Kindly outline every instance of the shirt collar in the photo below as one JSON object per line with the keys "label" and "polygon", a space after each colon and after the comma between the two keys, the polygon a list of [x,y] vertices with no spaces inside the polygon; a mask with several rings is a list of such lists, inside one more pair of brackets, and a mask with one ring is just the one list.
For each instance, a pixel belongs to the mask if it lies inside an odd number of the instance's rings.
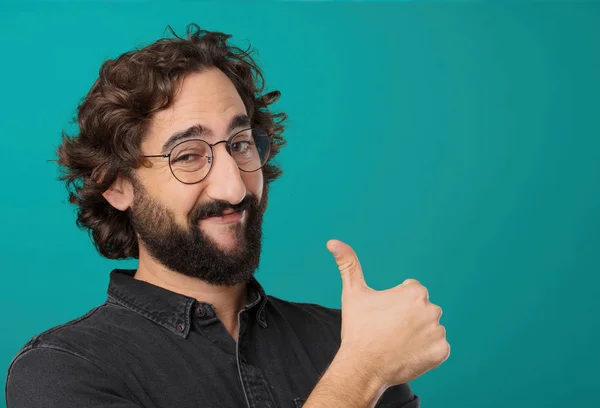
{"label": "shirt collar", "polygon": [[[160,325],[183,337],[187,337],[191,326],[191,311],[193,306],[201,304],[212,308],[214,306],[206,302],[200,302],[193,298],[179,294],[144,281],[134,279],[135,270],[125,269],[114,269],[110,274],[108,293],[109,298]],[[267,327],[266,317],[264,309],[268,299],[263,288],[254,276],[248,284],[248,302],[245,309],[256,309],[255,315],[258,322],[262,327]]]}

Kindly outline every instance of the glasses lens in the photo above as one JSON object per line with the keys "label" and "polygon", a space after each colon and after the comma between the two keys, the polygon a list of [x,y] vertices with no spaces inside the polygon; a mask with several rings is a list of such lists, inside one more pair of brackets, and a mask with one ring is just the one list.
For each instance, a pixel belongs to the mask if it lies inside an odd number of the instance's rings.
{"label": "glasses lens", "polygon": [[241,171],[250,172],[258,170],[267,162],[269,157],[270,141],[268,135],[263,130],[254,128],[243,131],[236,135],[231,141],[230,146],[231,154]]}
{"label": "glasses lens", "polygon": [[203,179],[208,174],[212,160],[212,155],[210,147],[206,142],[199,140],[191,140],[180,143],[172,151],[170,157],[170,163],[171,169],[175,177],[183,183],[196,183]]}

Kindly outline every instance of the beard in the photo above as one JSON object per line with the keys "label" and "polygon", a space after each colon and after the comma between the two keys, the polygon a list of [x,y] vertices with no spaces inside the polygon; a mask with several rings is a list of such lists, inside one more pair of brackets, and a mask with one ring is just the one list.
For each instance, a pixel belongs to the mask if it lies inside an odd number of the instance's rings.
{"label": "beard", "polygon": [[[212,285],[229,286],[249,282],[252,278],[260,260],[263,215],[266,207],[268,193],[266,183],[261,201],[249,193],[237,206],[225,201],[213,201],[196,206],[188,215],[185,228],[176,222],[173,212],[149,196],[138,182],[134,182],[135,195],[133,204],[130,210],[130,217],[134,228],[139,236],[140,244],[144,246],[152,258],[169,269],[187,276],[198,278]],[[202,218],[221,215],[228,208],[240,212],[246,210],[245,221],[226,226],[232,229],[235,236],[236,246],[231,250],[221,249],[215,241],[201,230],[199,223]]]}

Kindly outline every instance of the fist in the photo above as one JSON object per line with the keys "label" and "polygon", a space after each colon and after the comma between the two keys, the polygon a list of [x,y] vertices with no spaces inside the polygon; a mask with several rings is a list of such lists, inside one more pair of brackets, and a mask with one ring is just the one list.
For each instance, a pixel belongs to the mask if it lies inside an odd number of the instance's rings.
{"label": "fist", "polygon": [[345,350],[345,355],[356,359],[356,367],[363,367],[371,374],[379,377],[386,387],[409,382],[441,364],[449,357],[450,347],[446,339],[446,330],[440,323],[442,309],[429,301],[428,290],[415,279],[407,279],[398,286],[382,291],[376,291],[367,285],[358,257],[351,247],[337,240],[332,240],[327,243],[327,247],[334,257],[342,278],[342,318],[341,349]]}

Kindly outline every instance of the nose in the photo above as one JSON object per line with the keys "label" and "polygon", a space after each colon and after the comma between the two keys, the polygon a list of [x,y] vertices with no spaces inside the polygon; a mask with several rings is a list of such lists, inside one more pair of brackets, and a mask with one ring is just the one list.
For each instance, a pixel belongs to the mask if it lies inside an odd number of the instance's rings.
{"label": "nose", "polygon": [[213,162],[209,174],[206,179],[206,194],[213,200],[219,200],[226,201],[234,205],[239,203],[245,198],[246,192],[246,187],[237,164],[228,152],[224,144],[218,144],[213,147]]}

